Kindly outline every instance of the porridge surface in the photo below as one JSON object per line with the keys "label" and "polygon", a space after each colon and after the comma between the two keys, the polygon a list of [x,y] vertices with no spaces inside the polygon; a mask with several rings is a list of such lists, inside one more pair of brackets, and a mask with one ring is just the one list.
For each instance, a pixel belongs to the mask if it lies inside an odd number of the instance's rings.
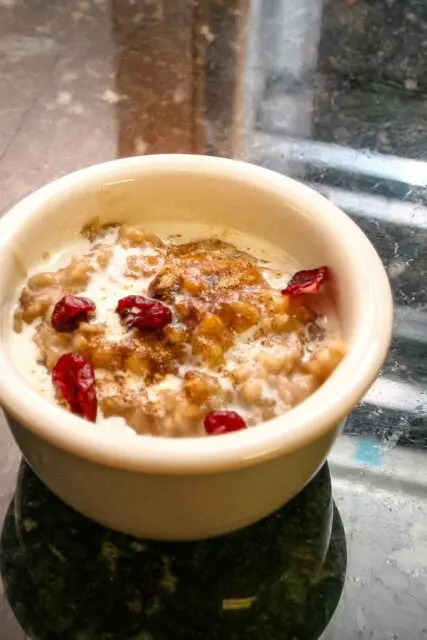
{"label": "porridge surface", "polygon": [[[78,354],[93,366],[98,409],[96,422],[106,430],[165,436],[205,436],[204,418],[212,411],[236,411],[249,427],[286,412],[316,390],[336,367],[345,352],[331,304],[323,290],[318,296],[282,295],[294,270],[239,250],[233,244],[214,238],[185,242],[176,238],[168,240],[126,225],[103,228],[96,224],[85,229],[86,251],[75,256],[60,270],[40,272],[30,277],[21,293],[15,316],[12,352],[26,355],[16,359],[17,367],[39,393],[69,409],[73,408],[52,385],[52,372],[63,354]],[[128,296],[139,296],[156,301],[171,314],[171,321],[158,330],[144,330],[129,324],[117,311],[118,301]],[[83,297],[94,303],[95,312],[64,331],[53,327],[52,313],[63,296]],[[316,312],[312,309],[316,297]]]}

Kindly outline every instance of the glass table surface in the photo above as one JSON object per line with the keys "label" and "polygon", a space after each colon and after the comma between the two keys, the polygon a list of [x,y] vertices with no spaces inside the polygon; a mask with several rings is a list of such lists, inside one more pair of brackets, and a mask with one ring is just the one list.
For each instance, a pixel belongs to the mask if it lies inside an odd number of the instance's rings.
{"label": "glass table surface", "polygon": [[349,214],[366,233],[382,257],[392,285],[395,302],[395,333],[389,356],[378,381],[350,417],[325,466],[300,495],[276,514],[241,532],[215,540],[181,544],[160,544],[137,540],[100,527],[72,511],[46,489],[22,460],[3,419],[0,424],[0,640],[158,640],[191,639],[378,640],[427,640],[427,187],[427,64],[427,7],[423,0],[93,0],[0,0],[0,213],[49,180],[81,167],[120,156],[168,152],[197,153],[239,158],[291,176],[315,188]]}

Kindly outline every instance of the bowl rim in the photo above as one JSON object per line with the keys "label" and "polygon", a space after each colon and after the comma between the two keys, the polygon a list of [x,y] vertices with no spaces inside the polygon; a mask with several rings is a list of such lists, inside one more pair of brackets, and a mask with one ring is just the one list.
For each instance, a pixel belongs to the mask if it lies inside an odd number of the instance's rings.
{"label": "bowl rim", "polygon": [[172,154],[125,158],[106,162],[75,171],[50,183],[26,197],[4,214],[0,222],[0,255],[13,235],[34,215],[43,208],[43,203],[65,191],[82,188],[92,180],[110,184],[119,173],[145,167],[149,171],[180,170],[236,179],[257,184],[266,190],[273,190],[280,195],[290,192],[316,215],[322,216],[348,246],[350,259],[365,275],[366,287],[357,340],[333,375],[310,397],[287,413],[263,423],[257,427],[213,438],[161,438],[141,435],[137,437],[100,437],[98,429],[88,430],[86,421],[54,405],[31,388],[15,369],[12,363],[0,348],[0,403],[9,414],[34,434],[52,445],[84,459],[108,466],[142,472],[165,474],[207,474],[239,469],[290,453],[311,444],[334,430],[362,398],[375,379],[387,354],[392,335],[393,307],[390,285],[380,258],[371,243],[358,226],[343,212],[319,193],[293,179],[267,169],[237,160],[207,156]]}

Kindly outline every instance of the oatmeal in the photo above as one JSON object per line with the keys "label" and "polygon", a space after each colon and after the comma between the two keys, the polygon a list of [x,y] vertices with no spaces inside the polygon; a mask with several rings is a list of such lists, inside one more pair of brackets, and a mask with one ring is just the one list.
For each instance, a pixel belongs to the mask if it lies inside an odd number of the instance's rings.
{"label": "oatmeal", "polygon": [[324,322],[334,315],[327,296],[328,267],[288,274],[286,269],[255,257],[220,239],[205,239],[183,243],[174,242],[126,225],[105,227],[95,223],[83,229],[88,245],[88,251],[73,257],[63,269],[38,273],[29,278],[21,293],[14,320],[16,338],[34,360],[28,379],[40,392],[70,411],[102,426],[119,422],[128,432],[170,437],[215,435],[253,426],[287,411],[304,400],[322,384],[340,362],[346,351],[335,322]]}

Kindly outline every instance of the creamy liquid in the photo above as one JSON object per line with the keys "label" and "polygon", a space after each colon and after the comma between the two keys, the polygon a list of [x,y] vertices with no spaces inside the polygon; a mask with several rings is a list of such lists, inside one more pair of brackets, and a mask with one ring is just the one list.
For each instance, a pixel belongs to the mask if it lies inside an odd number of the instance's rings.
{"label": "creamy liquid", "polygon": [[[148,287],[155,276],[134,278],[124,275],[127,268],[126,259],[133,255],[154,255],[161,258],[162,251],[153,247],[124,249],[117,241],[117,229],[101,239],[102,244],[110,244],[114,254],[107,268],[102,269],[93,261],[95,269],[87,288],[77,294],[95,301],[97,312],[97,321],[106,323],[108,330],[108,339],[113,341],[122,339],[126,331],[115,311],[118,299],[131,295],[148,296]],[[265,264],[265,268],[277,270],[277,275],[268,271],[263,274],[274,289],[284,289],[292,274],[300,268],[289,256],[275,246],[247,235],[230,230],[209,228],[205,225],[192,225],[185,228],[181,225],[175,233],[163,234],[157,229],[150,229],[164,241],[176,244],[213,237],[229,242],[240,250],[245,251]],[[18,371],[37,392],[54,403],[55,393],[51,380],[51,374],[44,365],[38,361],[39,355],[38,348],[33,339],[38,320],[30,325],[24,323],[21,334],[11,330],[10,355]],[[224,371],[230,371],[239,364],[253,360],[260,351],[265,349],[258,340],[248,344],[248,338],[258,327],[253,327],[246,332],[235,335],[235,345],[226,352]],[[230,379],[214,372],[189,354],[188,362],[180,367],[178,376],[168,375],[158,384],[145,387],[151,400],[155,400],[159,389],[179,390],[182,384],[182,377],[188,368],[204,371],[216,376],[223,387],[231,387]],[[29,276],[44,271],[55,271],[67,265],[73,255],[88,254],[93,245],[87,240],[81,238],[75,243],[32,269]],[[113,432],[119,431],[134,437],[137,433],[128,426],[122,417],[105,418],[99,410],[96,423]],[[318,322],[331,335],[339,335],[337,318],[329,303],[325,314],[320,316]],[[127,383],[132,388],[144,388],[144,383],[140,377],[126,371]],[[264,383],[264,394],[282,404],[276,396],[277,392]],[[97,380],[102,379],[106,372],[96,368],[95,375]],[[246,408],[239,404],[231,408],[237,409],[244,418]],[[279,346],[269,347],[270,352],[281,350]]]}

